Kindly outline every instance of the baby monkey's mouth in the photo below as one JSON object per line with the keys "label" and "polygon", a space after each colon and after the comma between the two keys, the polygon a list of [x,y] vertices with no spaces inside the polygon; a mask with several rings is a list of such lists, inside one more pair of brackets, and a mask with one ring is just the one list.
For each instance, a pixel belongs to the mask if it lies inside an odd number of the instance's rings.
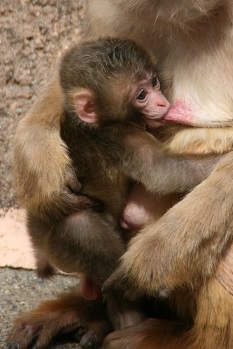
{"label": "baby monkey's mouth", "polygon": [[146,129],[148,130],[160,127],[165,125],[166,121],[165,116],[163,116],[161,117],[156,119],[156,118],[151,119],[147,118],[145,121],[146,125]]}

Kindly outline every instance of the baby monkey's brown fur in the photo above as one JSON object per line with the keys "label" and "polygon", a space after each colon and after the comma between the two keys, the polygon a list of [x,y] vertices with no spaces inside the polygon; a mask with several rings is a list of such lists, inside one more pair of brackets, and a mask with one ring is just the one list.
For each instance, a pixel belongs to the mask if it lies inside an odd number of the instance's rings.
{"label": "baby monkey's brown fur", "polygon": [[[214,157],[196,158],[168,155],[158,141],[144,130],[148,122],[158,121],[157,114],[149,119],[144,109],[139,109],[135,104],[137,93],[145,79],[152,80],[155,74],[155,64],[149,54],[133,42],[115,39],[105,39],[99,41],[83,43],[69,51],[64,57],[60,65],[60,79],[64,103],[64,119],[61,126],[61,136],[67,147],[75,169],[75,174],[82,184],[80,195],[98,200],[104,207],[103,212],[98,212],[92,209],[72,214],[61,220],[58,224],[48,223],[49,217],[42,218],[39,210],[29,211],[29,232],[36,250],[41,250],[53,264],[68,272],[84,272],[93,277],[101,285],[115,267],[118,259],[124,251],[124,245],[119,233],[118,223],[123,206],[128,184],[130,178],[143,183],[147,189],[155,192],[166,193],[171,191],[178,192],[183,192],[190,189],[207,176],[218,159]],[[181,173],[179,181],[173,184],[173,191],[168,188],[171,177],[176,177],[177,172]],[[167,103],[157,86],[154,93],[157,99],[157,94]],[[117,88],[124,80],[124,90]],[[165,104],[161,113],[163,117],[167,109]]]}
{"label": "baby monkey's brown fur", "polygon": [[[67,162],[70,170],[74,167],[75,174],[82,184],[79,194],[84,198],[89,197],[102,203],[103,208],[102,212],[91,208],[71,214],[63,218],[59,215],[56,224],[57,207],[55,207],[53,219],[53,202],[58,200],[59,192],[57,186],[60,180],[55,181],[55,194],[51,194],[52,182],[46,182],[50,188],[45,196],[41,195],[39,201],[31,206],[29,204],[30,199],[24,198],[28,212],[29,224],[29,232],[36,251],[62,270],[70,272],[81,272],[88,275],[100,287],[114,269],[125,248],[118,223],[125,199],[129,179],[141,182],[148,190],[165,194],[188,191],[207,177],[218,160],[218,156],[197,157],[168,154],[157,140],[146,131],[147,126],[157,125],[158,120],[167,112],[167,102],[160,90],[155,78],[155,63],[149,54],[131,40],[105,39],[96,41],[83,43],[69,51],[64,57],[60,65],[59,76],[59,83],[55,90],[55,95],[63,100],[63,108],[57,111],[63,114],[61,126],[61,141],[58,133],[51,133],[51,142],[45,132],[44,141],[48,141],[49,153],[54,148],[54,136],[67,150],[63,157],[55,157],[55,161]],[[121,328],[140,321],[143,317],[136,304],[124,301],[121,296],[114,293],[107,296],[110,317],[113,321],[115,328]],[[137,100],[141,89],[150,89],[147,106],[142,108],[141,100]],[[21,121],[16,138],[16,155],[22,135],[21,131],[30,118]],[[41,120],[37,120],[39,126],[48,125],[58,127],[54,119],[43,120],[43,109]],[[16,157],[16,170],[25,171]],[[17,335],[19,339],[11,338],[17,340],[22,348],[27,347],[20,342],[22,333]],[[154,111],[150,105],[153,94],[155,99]],[[59,212],[67,212],[61,206]],[[39,190],[36,182],[35,187]],[[57,174],[61,178],[61,173]]]}

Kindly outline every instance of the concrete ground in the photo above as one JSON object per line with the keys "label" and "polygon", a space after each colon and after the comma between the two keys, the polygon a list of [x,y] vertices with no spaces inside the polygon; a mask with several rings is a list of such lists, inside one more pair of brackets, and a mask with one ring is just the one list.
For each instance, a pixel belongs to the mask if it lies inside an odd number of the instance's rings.
{"label": "concrete ground", "polygon": [[[40,301],[52,298],[59,292],[63,292],[78,284],[78,280],[69,276],[58,275],[51,280],[42,281],[37,278],[35,271],[24,270],[20,269],[13,269],[4,267],[6,268],[0,268],[0,349],[6,349],[6,344],[5,342],[11,329],[13,320],[20,312],[29,310],[35,307]],[[81,348],[77,343],[59,343],[52,346],[58,349],[64,348],[68,349]]]}

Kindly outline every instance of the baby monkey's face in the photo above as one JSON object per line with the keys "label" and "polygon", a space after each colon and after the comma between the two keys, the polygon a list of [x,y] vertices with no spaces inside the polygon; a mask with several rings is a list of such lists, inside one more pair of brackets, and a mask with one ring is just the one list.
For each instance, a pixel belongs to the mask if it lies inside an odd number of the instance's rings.
{"label": "baby monkey's face", "polygon": [[160,89],[160,82],[155,74],[151,74],[149,77],[138,82],[137,86],[133,90],[131,97],[131,102],[136,109],[143,115],[146,125],[151,128],[156,127],[163,125],[165,121],[163,117],[167,114],[170,107],[170,104],[163,94]]}

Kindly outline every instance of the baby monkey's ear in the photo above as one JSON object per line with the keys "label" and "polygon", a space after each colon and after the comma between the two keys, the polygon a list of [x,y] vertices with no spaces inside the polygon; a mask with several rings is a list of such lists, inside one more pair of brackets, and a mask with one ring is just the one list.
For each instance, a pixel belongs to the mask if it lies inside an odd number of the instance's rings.
{"label": "baby monkey's ear", "polygon": [[74,94],[74,104],[76,112],[79,118],[85,122],[92,124],[97,123],[98,120],[97,109],[95,102],[94,97],[92,92],[88,90],[84,90]]}

